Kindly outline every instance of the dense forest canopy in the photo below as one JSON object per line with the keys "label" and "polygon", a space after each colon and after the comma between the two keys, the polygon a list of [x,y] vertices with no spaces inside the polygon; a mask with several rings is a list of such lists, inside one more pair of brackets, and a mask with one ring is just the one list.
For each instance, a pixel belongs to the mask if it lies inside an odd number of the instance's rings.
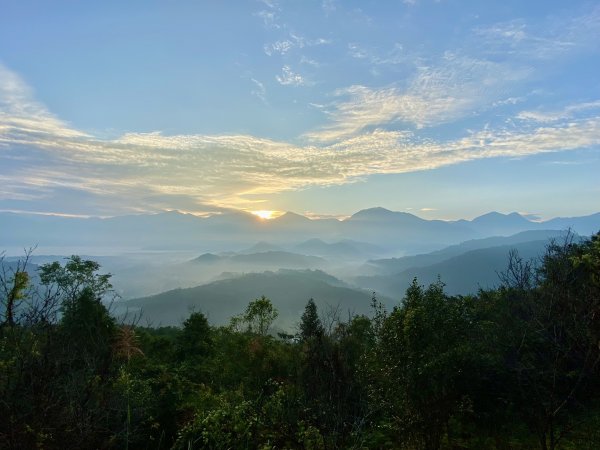
{"label": "dense forest canopy", "polygon": [[181,327],[150,328],[111,315],[106,305],[113,294],[109,274],[103,274],[98,263],[73,256],[63,264],[56,262],[40,266],[35,284],[26,259],[2,268],[0,282],[0,448],[74,448],[207,449],[362,448],[432,449],[448,448],[499,449],[589,449],[600,448],[600,233],[587,240],[577,241],[568,238],[551,243],[537,265],[512,253],[498,288],[469,296],[446,295],[442,279],[423,287],[416,278],[399,303],[389,311],[373,296],[370,314],[342,317],[335,309],[321,312],[310,298],[294,333],[274,333],[272,323],[279,313],[267,297],[250,299],[246,310],[233,317],[228,326],[214,326],[201,311],[192,312]]}

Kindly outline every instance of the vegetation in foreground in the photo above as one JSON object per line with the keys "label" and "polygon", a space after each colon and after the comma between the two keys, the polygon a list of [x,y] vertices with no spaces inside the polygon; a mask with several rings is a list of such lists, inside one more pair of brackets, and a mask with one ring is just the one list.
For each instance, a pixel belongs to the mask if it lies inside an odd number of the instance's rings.
{"label": "vegetation in foreground", "polygon": [[586,241],[552,243],[536,266],[512,254],[500,288],[481,292],[474,296],[447,296],[441,281],[424,288],[415,280],[398,306],[388,312],[373,298],[372,315],[343,318],[332,312],[320,315],[313,301],[309,299],[295,335],[269,333],[277,312],[267,297],[254,300],[228,327],[212,327],[201,312],[193,312],[180,328],[146,328],[116,322],[102,302],[111,294],[110,276],[99,274],[99,264],[73,256],[63,265],[57,262],[40,267],[41,287],[33,288],[25,261],[1,273],[0,386],[0,448],[36,448],[227,449],[272,449],[379,448],[402,449],[600,449],[600,233]]}

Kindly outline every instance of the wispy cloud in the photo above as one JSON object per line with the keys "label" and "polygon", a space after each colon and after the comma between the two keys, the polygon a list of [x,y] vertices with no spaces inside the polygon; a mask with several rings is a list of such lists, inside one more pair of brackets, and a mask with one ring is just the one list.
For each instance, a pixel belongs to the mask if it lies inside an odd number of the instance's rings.
{"label": "wispy cloud", "polygon": [[299,86],[307,85],[308,83],[306,79],[301,75],[293,71],[288,65],[283,65],[281,74],[275,77],[278,82],[282,85]]}
{"label": "wispy cloud", "polygon": [[251,78],[251,80],[255,87],[251,92],[251,94],[255,96],[261,100],[264,104],[268,104],[266,97],[266,89],[263,83],[253,78]]}
{"label": "wispy cloud", "polygon": [[[336,140],[318,145],[299,145],[247,135],[167,135],[160,133],[127,133],[116,139],[102,139],[75,130],[49,114],[44,106],[35,101],[31,92],[17,75],[5,69],[1,72],[0,154],[1,180],[0,198],[33,201],[59,197],[80,199],[69,203],[80,204],[83,196],[96,206],[103,205],[104,211],[121,207],[138,210],[155,210],[166,205],[188,211],[207,211],[225,207],[247,208],[256,196],[313,186],[349,183],[373,174],[402,173],[430,169],[477,159],[500,157],[522,157],[539,153],[585,148],[600,144],[600,115],[556,121],[544,126],[503,129],[486,129],[470,133],[459,139],[442,141],[424,140],[408,132],[364,129],[366,111],[359,111],[361,118],[351,132],[339,133]],[[382,106],[387,102],[377,100],[378,94],[387,99],[387,93],[376,93],[357,88],[359,94]],[[24,156],[24,160],[6,160],[16,154]],[[383,118],[395,117],[396,112],[390,110]],[[371,122],[382,120],[377,116]]]}
{"label": "wispy cloud", "polygon": [[590,102],[586,102],[569,105],[559,110],[547,111],[549,110],[538,110],[522,111],[515,117],[520,120],[541,123],[549,123],[576,117],[581,113],[592,111],[596,111],[600,114],[600,100]]}
{"label": "wispy cloud", "polygon": [[263,21],[264,26],[267,28],[280,29],[281,25],[277,22],[278,18],[276,12],[272,10],[262,10],[254,14],[258,17]]}
{"label": "wispy cloud", "polygon": [[384,88],[374,89],[359,85],[337,90],[334,94],[343,100],[332,103],[329,113],[330,124],[319,130],[305,134],[310,140],[326,142],[350,136],[367,129],[394,123],[403,123],[420,128],[432,126],[451,121],[472,113],[479,108],[492,106],[493,101],[504,95],[504,90],[506,86],[525,77],[529,70],[484,60],[473,59],[469,57],[446,53],[437,65],[419,67],[416,74],[405,89],[394,86]]}
{"label": "wispy cloud", "polygon": [[15,73],[0,63],[0,135],[10,135],[17,141],[22,133],[33,134],[44,134],[57,135],[65,137],[84,137],[84,133],[71,129],[62,121],[58,119],[48,111],[46,107],[34,99],[33,90]]}
{"label": "wispy cloud", "polygon": [[286,40],[277,41],[273,43],[265,45],[264,48],[265,53],[270,56],[274,53],[278,53],[282,55],[286,54],[288,51],[294,47],[294,43],[291,41],[286,39]]}
{"label": "wispy cloud", "polygon": [[337,9],[337,4],[336,0],[323,0],[321,5],[323,10],[326,14],[330,14],[336,11]]}
{"label": "wispy cloud", "polygon": [[551,17],[535,22],[516,19],[483,27],[479,27],[474,30],[477,37],[479,46],[487,52],[505,56],[509,55],[546,60],[558,57],[581,49],[600,48],[600,7],[596,6],[582,14],[571,17]]}
{"label": "wispy cloud", "polygon": [[280,40],[267,44],[263,48],[265,53],[269,56],[276,54],[284,55],[294,49],[302,49],[306,47],[312,47],[332,44],[332,40],[320,37],[315,39],[308,39],[296,33],[289,33],[288,38]]}

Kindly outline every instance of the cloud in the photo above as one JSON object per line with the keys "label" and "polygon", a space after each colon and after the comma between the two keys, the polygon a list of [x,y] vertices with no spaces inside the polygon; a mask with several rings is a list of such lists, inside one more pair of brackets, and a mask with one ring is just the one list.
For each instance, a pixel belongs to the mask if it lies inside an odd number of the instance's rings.
{"label": "cloud", "polygon": [[269,44],[266,44],[263,48],[265,53],[269,56],[271,56],[276,53],[282,55],[284,55],[295,48],[301,49],[307,47],[311,47],[331,44],[333,42],[329,39],[322,38],[308,39],[300,35],[293,33],[289,33],[289,39],[279,40]]}
{"label": "cloud", "polygon": [[[453,140],[439,141],[421,139],[409,132],[372,129],[340,134],[336,140],[318,145],[300,145],[248,135],[200,135],[196,134],[166,135],[162,133],[127,133],[115,139],[102,139],[73,129],[50,114],[45,107],[34,100],[31,92],[17,75],[4,69],[0,81],[1,102],[0,125],[0,207],[7,208],[7,202],[18,200],[38,205],[62,204],[65,213],[92,214],[131,211],[155,211],[169,207],[194,212],[216,211],[220,208],[250,208],[256,196],[315,186],[351,183],[373,174],[390,174],[427,170],[476,159],[502,157],[522,157],[539,153],[563,151],[600,145],[600,115],[559,120],[543,126],[526,125],[522,128],[484,129]],[[379,95],[385,100],[388,95],[356,88],[366,98]],[[364,124],[364,116],[357,124]],[[396,117],[390,112],[385,117]]]}
{"label": "cloud", "polygon": [[535,22],[518,19],[502,22],[487,26],[475,28],[474,32],[478,39],[478,44],[485,52],[504,56],[511,55],[529,59],[548,60],[584,49],[593,50],[599,50],[600,34],[600,7],[597,6],[582,14],[569,17],[549,17],[543,20]]}
{"label": "cloud", "polygon": [[251,78],[251,80],[255,86],[255,88],[250,93],[258,98],[266,105],[268,104],[266,97],[266,89],[263,83],[253,78]]}
{"label": "cloud", "polygon": [[320,67],[320,63],[315,60],[305,57],[307,56],[302,56],[299,63],[309,65],[315,67]]}
{"label": "cloud", "polygon": [[337,9],[337,4],[336,0],[323,0],[322,3],[322,8],[326,15],[328,15],[336,11]]}
{"label": "cloud", "polygon": [[280,29],[282,27],[277,22],[278,17],[274,11],[270,10],[262,10],[254,14],[262,20],[265,27],[266,28]]}
{"label": "cloud", "polygon": [[282,55],[286,54],[288,51],[294,47],[294,43],[289,40],[285,40],[281,41],[276,41],[275,43],[269,44],[264,46],[264,50],[267,55],[270,56],[274,53],[278,53]]}
{"label": "cloud", "polygon": [[503,97],[507,86],[526,77],[529,70],[484,60],[473,59],[469,57],[446,53],[437,65],[419,67],[406,88],[391,86],[385,88],[373,89],[360,85],[337,90],[334,94],[343,100],[332,103],[329,113],[330,124],[319,130],[307,133],[305,137],[317,142],[328,142],[350,136],[371,128],[395,123],[406,124],[419,128],[429,127],[452,121],[470,114],[478,109],[492,106],[493,101]]}
{"label": "cloud", "polygon": [[21,133],[44,135],[43,134],[57,135],[65,137],[84,137],[84,133],[69,128],[68,125],[58,119],[48,111],[46,107],[34,99],[33,90],[15,73],[0,63],[0,135],[11,134],[17,140]]}
{"label": "cloud", "polygon": [[281,85],[302,86],[307,84],[307,80],[299,74],[292,71],[289,65],[285,65],[282,67],[282,71],[281,75],[277,75],[275,78]]}
{"label": "cloud", "polygon": [[600,112],[600,100],[580,103],[566,106],[562,110],[546,111],[539,110],[525,111],[521,112],[515,117],[520,120],[541,123],[549,123],[572,118],[577,116],[581,113],[597,110]]}
{"label": "cloud", "polygon": [[348,46],[348,52],[351,57],[358,59],[363,59],[368,58],[369,54],[366,49],[362,48],[359,44],[355,43],[349,43]]}

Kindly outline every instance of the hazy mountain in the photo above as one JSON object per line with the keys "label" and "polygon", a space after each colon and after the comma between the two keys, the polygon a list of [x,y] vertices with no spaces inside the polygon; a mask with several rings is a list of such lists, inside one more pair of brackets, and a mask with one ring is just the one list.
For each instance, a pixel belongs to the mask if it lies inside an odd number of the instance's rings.
{"label": "hazy mountain", "polygon": [[282,251],[268,251],[264,252],[245,254],[237,254],[226,256],[217,255],[209,253],[206,253],[192,260],[193,263],[215,265],[216,263],[233,267],[240,266],[244,266],[249,269],[258,267],[281,268],[314,268],[323,267],[327,262],[323,258]]}
{"label": "hazy mountain", "polygon": [[327,243],[317,237],[303,242],[293,247],[294,250],[303,254],[316,255],[332,259],[353,260],[366,260],[370,255],[377,254],[372,252],[376,247],[370,252],[366,251],[369,245],[361,245],[348,240],[331,243]]}
{"label": "hazy mountain", "polygon": [[265,252],[270,251],[285,251],[282,247],[263,241],[261,241],[248,248],[236,253],[243,254],[248,254]]}
{"label": "hazy mountain", "polygon": [[478,217],[477,217],[469,222],[469,226],[480,234],[489,236],[492,235],[508,235],[520,232],[521,231],[539,228],[539,224],[535,222],[532,222],[515,212],[508,214],[503,214],[496,212],[491,212]]}
{"label": "hazy mountain", "polygon": [[565,218],[556,218],[543,223],[549,228],[560,229],[571,229],[582,235],[591,235],[600,231],[600,213],[596,213],[588,216]]}
{"label": "hazy mountain", "polygon": [[[47,253],[82,253],[108,255],[128,251],[182,251],[186,250],[215,253],[234,251],[260,241],[267,241],[276,248],[255,249],[263,251],[279,251],[294,243],[316,238],[326,242],[334,242],[340,253],[353,254],[346,241],[359,241],[397,254],[422,253],[465,241],[495,235],[508,235],[527,230],[556,229],[560,230],[571,227],[580,234],[589,234],[600,230],[600,213],[584,217],[554,219],[544,222],[533,222],[516,213],[507,214],[489,213],[469,221],[465,220],[456,221],[426,220],[405,212],[396,212],[381,208],[371,208],[360,211],[343,221],[332,219],[312,219],[290,212],[274,220],[263,220],[249,213],[232,211],[204,218],[176,212],[122,216],[110,218],[81,218],[9,213],[0,213],[0,222],[3,232],[0,236],[0,249],[8,250],[12,254],[19,254],[22,248],[40,244],[40,251]],[[320,251],[325,256],[336,253],[334,248],[321,245]]]}
{"label": "hazy mountain", "polygon": [[303,311],[307,301],[311,298],[315,300],[321,312],[325,313],[330,306],[334,307],[339,305],[339,312],[345,316],[351,311],[358,313],[368,313],[371,297],[369,292],[347,287],[340,281],[321,271],[299,271],[281,270],[276,272],[255,273],[215,282],[187,289],[177,289],[149,297],[141,298],[119,303],[118,308],[122,314],[127,307],[132,313],[141,311],[143,323],[149,322],[155,325],[177,325],[188,316],[191,310],[201,311],[207,315],[213,324],[226,324],[232,316],[243,312],[250,301],[263,295],[271,299],[280,314],[277,324],[282,327],[292,329]]}
{"label": "hazy mountain", "polygon": [[368,262],[368,266],[373,266],[382,274],[391,274],[398,273],[407,269],[428,266],[444,261],[452,257],[460,255],[472,250],[483,249],[492,247],[509,246],[514,246],[522,243],[534,241],[547,241],[552,238],[561,239],[566,235],[566,231],[544,230],[537,231],[527,231],[506,237],[499,236],[487,238],[466,241],[460,244],[450,246],[440,250],[428,253],[395,258],[372,260]]}
{"label": "hazy mountain", "polygon": [[343,235],[350,238],[377,244],[389,248],[411,252],[442,247],[451,243],[455,243],[480,236],[466,225],[438,220],[426,220],[405,212],[395,212],[379,207],[360,211],[341,223]]}
{"label": "hazy mountain", "polygon": [[[548,243],[547,239],[534,241],[522,242],[467,251],[461,254],[447,258],[444,256],[442,261],[428,265],[417,266],[404,269],[397,273],[375,276],[355,277],[354,282],[362,288],[378,292],[396,299],[402,298],[406,290],[416,276],[420,284],[427,285],[436,281],[439,276],[446,286],[446,292],[450,294],[463,294],[476,293],[479,288],[490,288],[498,285],[499,281],[498,274],[507,268],[509,253],[513,248],[525,259],[536,258],[543,254]],[[425,255],[420,255],[411,261],[417,264],[426,264]],[[440,257],[439,252],[432,260]],[[399,263],[398,268],[403,266]]]}

